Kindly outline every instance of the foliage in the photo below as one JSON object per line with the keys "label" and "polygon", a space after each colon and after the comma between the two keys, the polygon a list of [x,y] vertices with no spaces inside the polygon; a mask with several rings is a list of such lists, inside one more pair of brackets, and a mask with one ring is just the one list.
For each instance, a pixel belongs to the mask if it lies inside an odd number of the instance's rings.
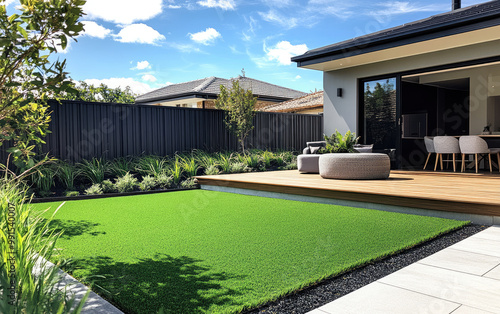
{"label": "foliage", "polygon": [[42,138],[48,131],[48,125],[50,121],[50,112],[47,105],[47,99],[56,98],[60,93],[73,91],[72,84],[65,71],[65,61],[50,61],[50,55],[66,48],[69,40],[74,39],[83,31],[83,24],[78,21],[83,14],[82,7],[86,1],[80,0],[51,1],[37,0],[20,0],[20,5],[16,9],[16,13],[8,15],[4,1],[0,5],[0,146],[6,141],[12,140],[14,146],[7,150],[13,154],[15,165],[23,171],[32,167],[35,163],[32,159],[35,146],[44,142]]}
{"label": "foliage", "polygon": [[100,186],[103,192],[106,193],[116,192],[115,184],[111,182],[112,181],[108,179],[101,182]]}
{"label": "foliage", "polygon": [[142,191],[146,191],[154,189],[157,185],[157,180],[154,178],[156,177],[150,176],[149,175],[144,177],[143,178],[142,180],[139,184],[139,189]]}
{"label": "foliage", "polygon": [[250,170],[245,163],[237,162],[233,163],[232,163],[230,167],[230,172],[233,173],[239,173],[246,172],[250,171]]}
{"label": "foliage", "polygon": [[217,165],[213,164],[214,165],[211,165],[205,169],[205,175],[216,175],[220,174],[220,171]]}
{"label": "foliage", "polygon": [[284,295],[289,295],[325,279],[412,247],[454,229],[464,226],[467,222],[334,205],[294,201],[202,190],[176,192],[68,202],[65,211],[59,211],[54,218],[63,223],[91,221],[94,226],[80,235],[58,241],[62,256],[74,258],[74,275],[77,279],[106,274],[104,279],[97,281],[96,293],[106,289],[112,296],[111,300],[127,313],[156,313],[162,305],[167,313],[240,313]]}
{"label": "foliage", "polygon": [[218,154],[218,164],[220,167],[223,173],[231,173],[231,163],[233,158],[233,154],[219,153]]}
{"label": "foliage", "polygon": [[97,184],[101,183],[104,179],[107,171],[108,165],[106,162],[99,158],[93,158],[89,161],[84,159],[83,162],[78,164],[78,166],[81,172],[82,176],[88,180],[93,184]]}
{"label": "foliage", "polygon": [[230,132],[234,133],[238,139],[243,153],[245,152],[245,140],[248,135],[253,129],[253,119],[255,115],[255,107],[257,100],[253,95],[252,90],[244,90],[240,85],[238,80],[232,80],[232,89],[228,89],[222,85],[220,87],[220,93],[215,103],[216,108],[219,109],[225,110],[225,123]]}
{"label": "foliage", "polygon": [[85,190],[85,194],[88,195],[94,195],[103,194],[103,191],[99,183],[93,183],[89,188]]}
{"label": "foliage", "polygon": [[84,297],[77,305],[74,296],[69,294],[66,289],[60,291],[55,284],[62,279],[58,272],[58,267],[65,266],[61,264],[54,267],[47,263],[55,251],[55,245],[61,234],[48,227],[53,217],[44,218],[45,211],[35,211],[31,206],[26,193],[26,187],[13,178],[2,178],[0,185],[0,287],[4,287],[0,291],[0,313],[4,314],[27,313],[39,314],[44,313],[80,313],[90,291],[90,289]]}
{"label": "foliage", "polygon": [[31,180],[33,184],[34,188],[36,188],[42,196],[47,196],[51,189],[54,184],[54,178],[56,175],[57,171],[53,165],[47,163],[37,168],[35,172],[31,176]]}
{"label": "foliage", "polygon": [[102,83],[98,86],[94,86],[83,81],[79,81],[75,88],[76,92],[65,96],[65,99],[72,100],[77,100],[89,102],[101,102],[110,103],[131,104],[135,104],[135,98],[137,95],[133,93],[130,87],[128,86],[123,90],[119,87],[115,88],[111,88],[106,85]]}
{"label": "foliage", "polygon": [[156,180],[157,186],[158,186],[162,189],[167,189],[171,187],[173,183],[173,177],[164,173],[162,174],[161,174],[155,178]]}
{"label": "foliage", "polygon": [[137,178],[135,178],[132,174],[128,173],[127,172],[124,176],[120,177],[115,180],[115,186],[116,190],[120,193],[130,192],[134,190],[136,186],[138,186]]}
{"label": "foliage", "polygon": [[181,182],[181,183],[180,187],[185,189],[194,188],[197,186],[197,185],[194,178],[190,178]]}
{"label": "foliage", "polygon": [[120,158],[117,158],[110,162],[108,168],[110,174],[116,177],[122,176],[124,175],[131,170],[136,168],[135,158],[131,157],[124,157]]}
{"label": "foliage", "polygon": [[177,156],[174,163],[170,169],[170,174],[172,178],[174,184],[177,185],[179,184],[183,176],[183,168],[179,159]]}
{"label": "foliage", "polygon": [[182,158],[183,157],[180,158],[182,167],[183,170],[188,177],[196,176],[198,171],[199,167],[196,162],[195,158],[186,156],[188,157]]}
{"label": "foliage", "polygon": [[323,147],[317,152],[321,154],[324,153],[354,153],[358,152],[354,149],[354,145],[356,145],[360,137],[355,137],[355,133],[351,133],[349,130],[345,135],[342,135],[337,129],[336,132],[329,137],[325,134],[324,136],[326,143],[326,147]]}
{"label": "foliage", "polygon": [[81,194],[77,191],[66,191],[65,194],[66,197],[73,197],[78,196]]}
{"label": "foliage", "polygon": [[167,159],[156,156],[145,156],[140,158],[137,162],[137,170],[142,176],[149,175],[157,176],[161,174],[166,172],[169,164]]}
{"label": "foliage", "polygon": [[74,190],[75,186],[74,187],[74,183],[80,172],[75,166],[69,163],[60,161],[57,164],[57,171],[56,175],[58,179],[66,190]]}

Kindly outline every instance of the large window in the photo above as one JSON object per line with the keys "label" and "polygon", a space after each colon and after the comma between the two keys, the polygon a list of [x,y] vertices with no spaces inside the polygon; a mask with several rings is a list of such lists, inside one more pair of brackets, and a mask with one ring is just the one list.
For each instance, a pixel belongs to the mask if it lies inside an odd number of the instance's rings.
{"label": "large window", "polygon": [[374,144],[374,149],[379,151],[386,150],[394,152],[397,146],[399,139],[397,112],[397,103],[396,78],[388,78],[388,79],[368,81],[363,82],[363,111],[364,115],[363,120],[363,128],[362,141],[367,144]]}

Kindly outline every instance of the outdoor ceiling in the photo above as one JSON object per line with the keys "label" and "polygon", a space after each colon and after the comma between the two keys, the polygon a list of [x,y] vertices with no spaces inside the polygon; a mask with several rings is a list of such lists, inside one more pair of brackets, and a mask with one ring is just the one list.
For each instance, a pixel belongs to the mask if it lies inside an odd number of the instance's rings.
{"label": "outdoor ceiling", "polygon": [[487,28],[459,34],[439,38],[411,44],[396,47],[335,60],[303,66],[305,68],[323,71],[331,71],[364,65],[418,55],[441,51],[483,43],[496,41],[500,42],[499,33],[500,35],[500,26],[495,26]]}
{"label": "outdoor ceiling", "polygon": [[163,101],[158,101],[158,105],[167,106],[174,106],[178,104],[184,104],[195,103],[206,100],[206,99],[194,97],[190,98],[180,99],[175,100]]}

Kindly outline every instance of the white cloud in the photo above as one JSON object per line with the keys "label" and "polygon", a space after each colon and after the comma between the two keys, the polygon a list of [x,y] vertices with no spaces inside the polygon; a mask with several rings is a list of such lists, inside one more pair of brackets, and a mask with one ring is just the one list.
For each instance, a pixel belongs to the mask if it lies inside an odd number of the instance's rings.
{"label": "white cloud", "polygon": [[380,9],[368,12],[368,15],[372,16],[378,21],[382,23],[386,21],[390,16],[397,15],[418,12],[434,12],[445,11],[449,10],[449,7],[442,4],[419,5],[414,3],[397,1],[388,1],[386,2],[378,3],[377,5]]}
{"label": "white cloud", "polygon": [[136,68],[135,66],[133,69],[141,70],[146,69],[150,69],[151,67],[151,66],[148,61],[144,60],[144,61],[137,62]]}
{"label": "white cloud", "polygon": [[179,9],[182,7],[179,5],[168,5],[168,8],[171,9]]}
{"label": "white cloud", "polygon": [[89,79],[83,80],[88,84],[96,86],[100,85],[101,83],[106,85],[111,88],[115,88],[119,87],[124,90],[128,85],[134,93],[139,94],[143,94],[153,90],[148,84],[134,80],[133,78],[121,78],[97,79]]}
{"label": "white cloud", "polygon": [[196,2],[202,6],[212,8],[220,8],[224,10],[234,10],[236,6],[234,0],[205,0],[201,1]]}
{"label": "white cloud", "polygon": [[168,81],[164,84],[167,86],[175,84],[174,83]]}
{"label": "white cloud", "polygon": [[284,65],[291,65],[291,57],[305,53],[308,49],[306,44],[294,45],[287,41],[282,41],[278,43],[272,48],[267,51],[267,56],[270,61],[274,60],[278,61],[279,64]]}
{"label": "white cloud", "polygon": [[169,46],[182,52],[188,53],[193,52],[198,52],[198,53],[202,52],[200,49],[193,44],[172,43],[171,43],[168,43]]}
{"label": "white cloud", "polygon": [[121,31],[115,36],[115,40],[125,43],[138,43],[158,45],[161,41],[165,40],[165,36],[164,36],[149,26],[140,23],[128,25],[121,29]]}
{"label": "white cloud", "polygon": [[108,21],[120,24],[130,24],[136,21],[148,20],[156,16],[162,12],[162,0],[143,0],[139,1],[133,0],[87,0],[87,1],[83,8],[85,13],[89,16],[90,19],[99,18]]}
{"label": "white cloud", "polygon": [[71,47],[73,39],[68,39],[67,41],[66,48],[64,49],[62,49],[61,42],[61,40],[57,38],[54,38],[54,39],[46,41],[46,44],[52,47],[55,47],[58,54],[59,53],[64,54],[68,53]]}
{"label": "white cloud", "polygon": [[298,75],[294,78],[297,80],[303,78],[299,75]]}
{"label": "white cloud", "polygon": [[259,14],[265,21],[275,23],[287,29],[290,29],[295,27],[299,25],[299,21],[297,18],[293,17],[286,17],[274,10],[270,10],[270,11],[266,13],[262,12],[259,12]]}
{"label": "white cloud", "polygon": [[4,3],[3,3],[6,7],[10,4],[14,2],[16,0],[4,0]]}
{"label": "white cloud", "polygon": [[108,36],[111,32],[111,30],[104,27],[92,21],[81,21],[84,25],[84,31],[83,35],[86,35],[92,37],[96,37],[102,39],[103,39]]}
{"label": "white cloud", "polygon": [[204,45],[208,45],[214,42],[217,38],[221,37],[221,35],[218,31],[213,28],[208,28],[204,31],[201,31],[190,35],[191,40],[196,41],[194,42],[200,43]]}
{"label": "white cloud", "polygon": [[150,74],[146,74],[142,76],[142,80],[150,82],[155,82],[157,80],[156,77]]}

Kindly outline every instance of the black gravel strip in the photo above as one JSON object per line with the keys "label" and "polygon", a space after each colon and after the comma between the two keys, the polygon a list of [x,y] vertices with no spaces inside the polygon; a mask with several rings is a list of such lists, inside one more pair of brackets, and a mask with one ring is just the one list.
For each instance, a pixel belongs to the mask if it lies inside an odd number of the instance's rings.
{"label": "black gravel strip", "polygon": [[487,228],[487,226],[475,225],[469,225],[457,230],[449,233],[400,253],[377,262],[372,263],[334,278],[328,279],[318,284],[264,305],[256,309],[244,313],[263,313],[267,314],[276,313],[305,313],[328,303],[351,292],[422,259],[481,231]]}

